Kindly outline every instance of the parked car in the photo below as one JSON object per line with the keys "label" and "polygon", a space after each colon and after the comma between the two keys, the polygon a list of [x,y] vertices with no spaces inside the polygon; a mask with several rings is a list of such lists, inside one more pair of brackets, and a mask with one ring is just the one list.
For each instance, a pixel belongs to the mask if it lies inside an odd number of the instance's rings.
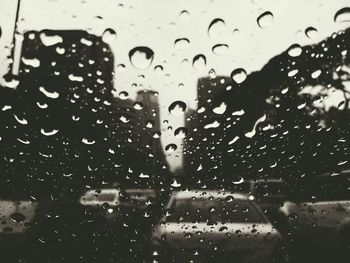
{"label": "parked car", "polygon": [[283,256],[283,240],[281,235],[272,225],[253,200],[252,196],[247,194],[213,191],[192,191],[181,191],[173,194],[166,208],[166,213],[160,223],[156,225],[152,239],[152,256],[155,261],[162,262],[174,261],[179,262],[187,262],[191,260],[197,262],[212,262],[227,261],[227,255],[239,262],[273,262],[273,258],[279,262],[288,258]]}
{"label": "parked car", "polygon": [[325,253],[328,255],[343,255],[344,249],[350,250],[350,170],[345,170],[339,173],[328,173],[322,174],[302,184],[291,196],[291,200],[284,203],[280,210],[289,218],[291,235],[296,248],[296,253],[304,255],[307,251],[311,252],[316,250],[321,254]]}
{"label": "parked car", "polygon": [[257,180],[252,180],[250,183],[250,191],[252,195],[254,195],[255,199],[258,200],[257,199],[261,201],[261,203],[264,203],[272,205],[278,205],[283,204],[283,203],[286,199],[288,192],[287,185],[285,181],[280,179],[259,179]]}
{"label": "parked car", "polygon": [[289,193],[288,187],[285,181],[280,179],[260,179],[256,180],[250,180],[250,193],[255,197],[255,201],[259,206],[263,212],[276,229],[285,237],[288,235],[289,227],[288,220],[286,216],[280,209],[283,205],[287,198]]}

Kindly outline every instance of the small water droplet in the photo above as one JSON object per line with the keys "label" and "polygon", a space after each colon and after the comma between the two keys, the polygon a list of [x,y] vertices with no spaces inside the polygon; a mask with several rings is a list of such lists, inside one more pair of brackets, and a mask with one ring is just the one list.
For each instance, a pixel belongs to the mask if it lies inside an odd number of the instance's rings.
{"label": "small water droplet", "polygon": [[144,46],[140,46],[132,49],[129,53],[129,59],[131,63],[135,68],[140,69],[147,69],[151,64],[154,58],[154,51],[149,48]]}
{"label": "small water droplet", "polygon": [[235,37],[239,35],[240,30],[236,28],[236,30],[235,28],[232,32],[232,36],[234,36]]}
{"label": "small water droplet", "polygon": [[262,13],[257,19],[258,26],[263,29],[263,28],[267,28],[271,26],[273,21],[273,14],[269,11],[265,11],[267,12]]}
{"label": "small water droplet", "polygon": [[175,178],[171,185],[173,187],[180,187],[181,185]]}
{"label": "small water droplet", "polygon": [[193,59],[192,64],[195,69],[201,70],[205,68],[206,64],[206,58],[203,54],[200,54],[196,55]]}
{"label": "small water droplet", "polygon": [[321,70],[317,70],[313,72],[312,71],[311,77],[314,79],[318,78],[321,74],[323,72]]}
{"label": "small water droplet", "polygon": [[61,43],[63,42],[63,38],[57,35],[52,35],[52,36],[44,34],[46,33],[41,33],[40,36],[40,38],[42,42],[45,46],[50,46],[55,45],[59,43]]}
{"label": "small water droplet", "polygon": [[305,29],[305,34],[309,39],[313,39],[317,38],[318,34],[318,32],[316,28],[312,27],[309,27]]}
{"label": "small water droplet", "polygon": [[180,12],[179,19],[180,17],[180,21],[184,22],[188,21],[190,17],[190,14],[187,10],[183,10]]}
{"label": "small water droplet", "polygon": [[288,50],[288,55],[292,57],[297,57],[301,55],[302,51],[302,49],[300,45],[298,44],[294,44],[290,46]]}
{"label": "small water droplet", "polygon": [[242,68],[238,68],[234,70],[231,73],[231,78],[238,84],[242,83],[245,79],[246,79],[247,75],[246,71]]}
{"label": "small water droplet", "polygon": [[123,64],[118,64],[116,68],[117,73],[118,72],[121,72],[125,70],[125,65]]}
{"label": "small water droplet", "polygon": [[143,104],[139,102],[135,102],[134,107],[136,110],[140,110],[143,109]]}
{"label": "small water droplet", "polygon": [[24,221],[25,220],[25,216],[21,213],[15,213],[11,215],[11,219],[15,222],[19,223]]}
{"label": "small water droplet", "polygon": [[44,130],[46,129],[41,129],[41,134],[45,135],[46,136],[50,136],[54,135],[58,133],[58,131],[59,130],[55,129],[48,131]]}
{"label": "small water droplet", "polygon": [[185,111],[187,106],[183,101],[176,101],[174,102],[170,105],[168,109],[170,114],[175,115],[173,116],[178,116],[182,114],[184,114]]}
{"label": "small water droplet", "polygon": [[177,145],[172,143],[165,146],[165,148],[166,152],[171,153],[176,151],[177,149]]}
{"label": "small water droplet", "polygon": [[40,66],[40,60],[39,60],[35,58],[29,59],[22,57],[22,62],[26,65],[37,68],[38,67]]}
{"label": "small water droplet", "polygon": [[288,73],[288,77],[292,77],[296,75],[298,73],[298,69],[292,69],[294,70],[290,70]]}
{"label": "small water droplet", "polygon": [[154,70],[155,72],[160,74],[163,70],[163,66],[159,65],[158,65],[154,67]]}
{"label": "small water droplet", "polygon": [[215,79],[216,77],[216,73],[214,69],[210,69],[210,71],[208,73],[210,79]]}
{"label": "small water droplet", "polygon": [[110,44],[112,44],[115,40],[117,35],[115,30],[114,30],[110,28],[109,28],[105,30],[102,35],[102,39],[105,43]]}
{"label": "small water droplet", "polygon": [[222,102],[220,105],[220,106],[214,108],[213,111],[214,113],[219,114],[223,114],[226,110],[227,106],[226,103]]}
{"label": "small water droplet", "polygon": [[218,44],[212,47],[212,52],[216,55],[223,55],[227,53],[229,49],[229,46],[226,44]]}
{"label": "small water droplet", "polygon": [[178,38],[180,39],[176,39],[174,42],[174,45],[175,49],[181,50],[184,49],[188,48],[190,43],[189,39],[185,38]]}
{"label": "small water droplet", "polygon": [[119,94],[119,98],[123,100],[126,100],[127,99],[129,95],[128,92],[124,91],[121,91]]}

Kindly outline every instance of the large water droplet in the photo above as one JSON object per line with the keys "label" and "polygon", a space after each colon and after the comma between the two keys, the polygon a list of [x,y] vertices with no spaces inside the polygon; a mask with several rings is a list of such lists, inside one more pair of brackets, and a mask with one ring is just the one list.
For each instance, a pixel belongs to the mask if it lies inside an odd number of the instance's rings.
{"label": "large water droplet", "polygon": [[140,46],[132,49],[129,53],[129,58],[131,63],[135,68],[140,69],[144,69],[148,68],[151,64],[154,58],[154,52],[149,48],[144,46]]}
{"label": "large water droplet", "polygon": [[187,105],[182,101],[176,101],[174,102],[170,105],[168,109],[170,114],[175,115],[173,116],[178,116],[184,113],[186,109]]}
{"label": "large water droplet", "polygon": [[179,50],[188,48],[188,47],[190,43],[189,39],[185,38],[178,38],[180,39],[176,39],[174,42],[174,46],[176,50],[177,49]]}
{"label": "large water droplet", "polygon": [[349,22],[350,22],[350,7],[347,7],[343,8],[336,12],[335,16],[334,17],[334,21],[338,23]]}
{"label": "large water droplet", "polygon": [[257,19],[258,26],[261,28],[266,28],[270,27],[273,21],[273,14],[269,11],[265,11],[267,12],[262,13]]}
{"label": "large water droplet", "polygon": [[206,64],[206,58],[203,54],[200,54],[196,55],[193,59],[192,64],[195,69],[201,70],[205,68]]}
{"label": "large water droplet", "polygon": [[231,78],[238,84],[242,83],[245,79],[246,79],[247,75],[246,71],[242,68],[238,68],[234,70],[233,70],[231,74]]}
{"label": "large water droplet", "polygon": [[210,38],[216,38],[223,32],[225,27],[225,23],[223,19],[219,18],[215,18],[210,24],[208,28],[208,34]]}
{"label": "large water droplet", "polygon": [[229,46],[226,44],[218,44],[212,47],[212,52],[216,55],[222,55],[226,54],[229,49]]}
{"label": "large water droplet", "polygon": [[113,43],[113,42],[116,38],[117,35],[115,30],[114,30],[110,28],[109,28],[105,30],[102,35],[102,39],[105,43],[109,44]]}
{"label": "large water droplet", "polygon": [[318,32],[316,28],[312,27],[309,27],[305,29],[305,34],[309,39],[313,39],[317,38],[318,34]]}

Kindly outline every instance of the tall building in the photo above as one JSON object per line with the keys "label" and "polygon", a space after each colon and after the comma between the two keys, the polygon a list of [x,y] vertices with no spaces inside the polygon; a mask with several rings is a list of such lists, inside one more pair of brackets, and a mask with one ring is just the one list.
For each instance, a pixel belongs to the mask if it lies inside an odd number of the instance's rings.
{"label": "tall building", "polygon": [[189,110],[186,115],[186,127],[188,130],[188,134],[184,141],[184,171],[187,181],[188,179],[192,183],[214,177],[219,173],[221,173],[220,165],[222,161],[222,152],[220,148],[225,138],[225,127],[224,127],[226,116],[220,109],[214,110],[214,105],[218,104],[217,97],[225,92],[226,89],[229,89],[232,84],[232,79],[224,76],[218,76],[215,78],[199,78],[197,87],[198,91],[198,110]]}

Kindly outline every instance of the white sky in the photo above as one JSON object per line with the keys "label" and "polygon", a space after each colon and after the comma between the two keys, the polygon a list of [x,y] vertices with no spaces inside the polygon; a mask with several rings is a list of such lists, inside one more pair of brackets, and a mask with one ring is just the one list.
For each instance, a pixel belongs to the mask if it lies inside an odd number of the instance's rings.
{"label": "white sky", "polygon": [[[349,0],[330,0],[326,1],[314,0],[212,0],[133,0],[125,1],[103,0],[21,0],[20,21],[18,25],[20,31],[48,29],[84,29],[100,36],[106,28],[113,28],[117,33],[116,39],[110,44],[114,52],[116,66],[123,63],[126,67],[122,72],[116,68],[116,87],[118,91],[127,90],[131,95],[136,91],[131,88],[132,83],[142,84],[144,88],[148,88],[159,91],[162,110],[161,120],[168,119],[173,126],[173,131],[162,135],[163,145],[173,142],[179,145],[182,141],[171,136],[174,130],[183,123],[183,116],[178,117],[168,116],[168,107],[174,100],[182,100],[191,108],[196,108],[196,85],[199,77],[207,76],[212,67],[218,75],[229,75],[236,68],[243,68],[249,73],[262,68],[269,59],[285,50],[294,43],[302,45],[316,43],[336,31],[350,27],[350,22],[335,23],[333,19],[336,12],[343,7],[350,6]],[[7,54],[3,47],[11,43],[17,0],[0,0],[0,23],[3,33],[0,43],[0,59],[4,59]],[[136,46],[147,46],[153,50],[155,54],[152,65],[147,70],[140,70],[133,67],[128,58],[129,51]],[[215,17],[225,20],[225,26],[220,29],[217,37],[209,37],[207,31],[210,23]],[[257,23],[257,17],[267,10],[273,13],[273,19],[268,27],[261,29]],[[192,58],[198,54],[205,54],[207,61],[206,66],[201,69],[192,68]],[[189,46],[182,50],[174,49],[174,41],[179,38],[186,38],[190,40]],[[224,55],[217,55],[212,52],[212,47],[217,44],[225,44],[230,47]],[[317,29],[318,33],[310,40],[303,31],[311,26]],[[162,65],[165,70],[161,73],[153,71],[155,65]],[[173,168],[181,163],[181,157],[172,159]],[[182,10],[188,11],[189,16],[179,16]],[[5,62],[0,65],[0,73],[4,74]],[[233,34],[233,29],[239,29],[239,33]],[[175,154],[182,152],[180,146]],[[186,58],[189,63],[182,63]],[[137,77],[142,74],[144,79]],[[184,87],[178,87],[181,82]],[[96,19],[100,15],[103,19]]]}

